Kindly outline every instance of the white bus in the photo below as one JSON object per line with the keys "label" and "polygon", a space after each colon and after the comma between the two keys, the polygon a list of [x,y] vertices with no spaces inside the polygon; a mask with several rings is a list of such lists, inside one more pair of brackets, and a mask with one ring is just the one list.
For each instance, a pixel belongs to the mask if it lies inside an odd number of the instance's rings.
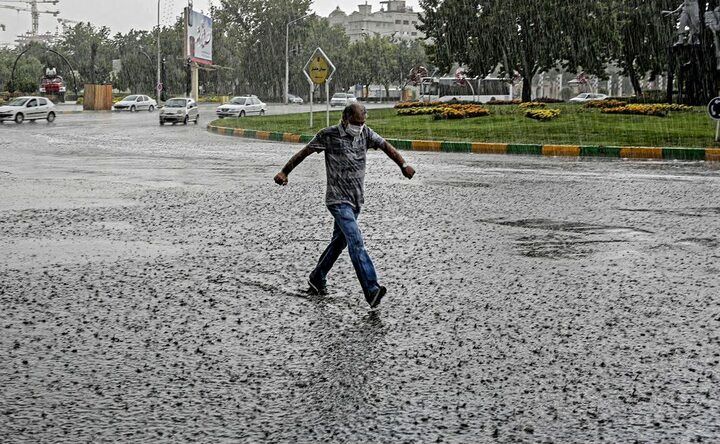
{"label": "white bus", "polygon": [[458,101],[479,102],[485,103],[494,100],[512,100],[513,92],[512,83],[505,79],[496,78],[490,77],[482,79],[478,78],[470,79],[466,79],[464,85],[458,84],[457,78],[451,77],[444,77],[440,78],[432,77],[427,77],[422,79],[420,87],[420,100],[425,101],[449,101],[454,100]]}

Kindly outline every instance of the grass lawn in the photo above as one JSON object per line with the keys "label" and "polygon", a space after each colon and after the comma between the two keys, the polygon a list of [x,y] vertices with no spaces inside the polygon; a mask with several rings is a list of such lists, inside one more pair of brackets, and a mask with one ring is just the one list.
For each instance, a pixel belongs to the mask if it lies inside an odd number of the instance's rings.
{"label": "grass lawn", "polygon": [[[368,125],[384,137],[398,139],[512,143],[668,147],[705,147],[720,146],[714,142],[715,124],[707,115],[704,107],[695,107],[692,111],[671,113],[666,117],[601,114],[600,110],[587,108],[573,104],[549,104],[548,108],[560,109],[562,113],[558,119],[542,122],[526,118],[516,106],[488,106],[491,112],[490,116],[456,120],[433,120],[432,116],[397,116],[395,109],[372,109],[368,111]],[[314,118],[314,127],[309,129],[309,114],[299,114],[215,120],[214,124],[227,127],[236,127],[255,130],[313,134],[325,125],[325,112],[316,112]],[[340,111],[331,112],[331,124],[335,124],[340,118]]]}

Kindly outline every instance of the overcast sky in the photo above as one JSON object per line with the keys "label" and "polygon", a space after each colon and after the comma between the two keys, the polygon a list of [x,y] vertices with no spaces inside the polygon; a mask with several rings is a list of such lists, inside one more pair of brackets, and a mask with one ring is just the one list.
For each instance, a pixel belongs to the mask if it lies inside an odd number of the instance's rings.
{"label": "overcast sky", "polygon": [[[108,26],[114,32],[126,32],[131,29],[151,29],[157,21],[157,2],[153,0],[61,0],[58,5],[39,5],[39,10],[60,10],[60,18],[82,21],[89,21],[94,24]],[[0,43],[13,42],[18,34],[24,33],[31,30],[31,17],[29,13],[0,8],[0,23],[5,24],[8,29],[4,32],[0,30]],[[312,10],[325,17],[339,5],[346,13],[357,9],[357,5],[365,2],[365,0],[314,0]],[[171,24],[187,4],[187,0],[161,0],[161,20],[163,24]],[[58,23],[52,15],[42,13],[40,23],[40,33],[55,32]],[[194,9],[208,11],[211,1],[219,2],[215,0],[194,0]],[[381,0],[368,0],[374,11],[379,10]],[[408,0],[406,4],[419,11],[418,0]],[[0,0],[0,4],[18,6],[16,1],[7,3]]]}

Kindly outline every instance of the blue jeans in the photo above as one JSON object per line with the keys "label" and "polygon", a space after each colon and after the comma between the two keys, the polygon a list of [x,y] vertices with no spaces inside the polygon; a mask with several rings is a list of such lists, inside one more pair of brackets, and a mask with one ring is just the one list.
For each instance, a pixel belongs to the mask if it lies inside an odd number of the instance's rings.
{"label": "blue jeans", "polygon": [[321,256],[316,267],[310,275],[310,279],[313,284],[319,286],[325,286],[327,275],[344,249],[348,247],[349,254],[357,276],[364,293],[368,295],[378,290],[379,286],[373,263],[365,247],[361,232],[357,222],[361,210],[349,204],[336,204],[327,206],[335,220],[332,240]]}

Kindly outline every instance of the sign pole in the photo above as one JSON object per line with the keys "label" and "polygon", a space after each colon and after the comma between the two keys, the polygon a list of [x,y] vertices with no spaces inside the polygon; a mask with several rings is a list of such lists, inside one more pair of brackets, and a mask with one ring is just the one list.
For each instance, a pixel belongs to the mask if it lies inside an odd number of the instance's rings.
{"label": "sign pole", "polygon": [[325,81],[326,97],[326,127],[330,127],[330,108],[329,87],[329,81]]}
{"label": "sign pole", "polygon": [[310,89],[310,127],[312,130],[313,126],[313,102],[314,88],[314,84],[311,80],[309,83]]}
{"label": "sign pole", "polygon": [[707,108],[708,115],[714,120],[716,121],[715,142],[720,141],[720,97],[715,97],[717,98],[712,99],[708,105]]}
{"label": "sign pole", "polygon": [[329,82],[333,75],[336,69],[325,53],[318,47],[313,53],[303,69],[303,71],[310,84],[311,93],[310,98],[310,124],[312,129],[313,123],[313,110],[312,112],[314,85],[320,86],[325,84],[326,94],[326,114],[327,126],[329,126],[329,113],[330,109],[329,86]]}

